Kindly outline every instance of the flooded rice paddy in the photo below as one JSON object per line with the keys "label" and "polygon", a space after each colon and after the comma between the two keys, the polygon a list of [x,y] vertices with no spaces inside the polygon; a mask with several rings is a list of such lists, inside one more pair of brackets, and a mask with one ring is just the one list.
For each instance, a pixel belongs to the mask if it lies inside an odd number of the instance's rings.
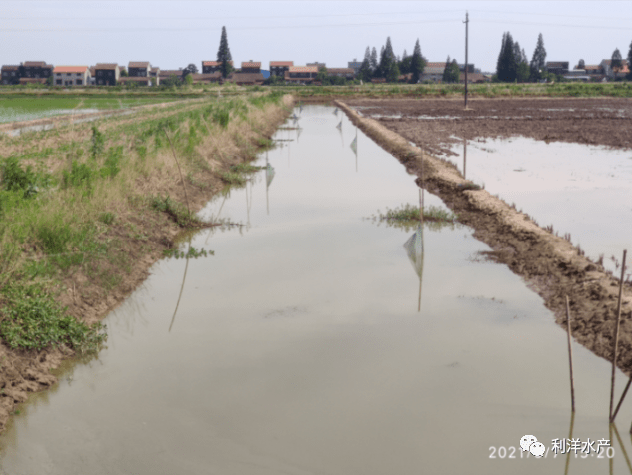
{"label": "flooded rice paddy", "polygon": [[[480,253],[489,248],[474,239],[470,229],[457,225],[398,228],[366,219],[381,210],[419,201],[419,191],[404,167],[328,106],[308,106],[276,136],[281,146],[260,157],[256,164],[266,166],[245,186],[213,199],[200,214],[205,218],[219,217],[244,226],[203,231],[191,237],[190,245],[215,251],[211,257],[195,259],[164,259],[155,265],[147,282],[105,320],[109,330],[108,346],[92,361],[67,365],[54,389],[32,396],[0,439],[0,474],[306,474],[340,475],[444,473],[508,474],[565,473],[581,474],[628,473],[626,458],[607,425],[610,365],[578,345],[574,346],[576,407],[572,438],[611,439],[615,457],[553,455],[551,440],[569,437],[570,407],[566,337],[538,296],[504,266],[486,261]],[[521,452],[518,442],[525,434],[534,435],[550,450],[542,460]],[[632,414],[629,400],[618,416],[626,450],[632,451],[627,431]],[[425,205],[443,206],[439,199],[426,194]],[[624,379],[620,372],[618,396]]]}
{"label": "flooded rice paddy", "polygon": [[34,111],[30,111],[12,108],[2,107],[0,110],[0,123],[28,121],[47,118],[60,115],[74,115],[94,113],[99,111],[99,109],[58,109]]}
{"label": "flooded rice paddy", "polygon": [[508,204],[515,203],[516,207],[529,215],[543,227],[551,225],[562,236],[569,233],[573,244],[578,245],[595,261],[602,253],[604,267],[620,277],[620,269],[615,262],[621,260],[623,249],[632,249],[632,150],[611,150],[601,147],[556,142],[548,143],[520,137],[508,139],[486,139],[482,142],[470,141],[452,148],[458,156],[451,159],[463,173],[463,157],[465,152],[465,176],[476,183],[485,185],[485,189],[492,194],[496,194]]}

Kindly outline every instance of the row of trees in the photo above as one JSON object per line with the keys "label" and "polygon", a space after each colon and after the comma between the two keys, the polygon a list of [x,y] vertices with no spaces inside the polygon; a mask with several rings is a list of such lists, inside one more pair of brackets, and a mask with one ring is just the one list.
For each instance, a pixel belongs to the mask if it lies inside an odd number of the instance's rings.
{"label": "row of trees", "polygon": [[[530,63],[523,48],[522,50],[518,42],[514,42],[510,33],[506,31],[503,35],[501,48],[497,62],[496,74],[494,80],[501,82],[536,82],[542,79],[554,79],[551,74],[546,71],[546,50],[544,46],[543,35],[539,34],[536,46]],[[618,47],[613,53],[611,57],[611,68],[615,70],[623,66],[623,59]],[[632,65],[632,44],[631,42],[627,59],[628,65]],[[580,59],[576,69],[584,69],[585,63],[583,59]],[[627,75],[627,80],[632,80],[632,70]]]}
{"label": "row of trees", "polygon": [[[611,57],[611,68],[616,69],[623,67],[623,59],[620,52],[618,48],[616,48]],[[627,58],[627,62],[629,71],[626,76],[626,79],[632,80],[632,42],[631,42],[628,53]]]}
{"label": "row of trees", "polygon": [[359,71],[359,78],[365,82],[369,82],[373,78],[383,78],[388,82],[398,82],[400,75],[412,74],[411,83],[417,83],[423,73],[427,60],[422,54],[418,38],[415,44],[413,54],[409,56],[405,49],[402,58],[395,55],[391,43],[390,37],[387,37],[386,43],[381,49],[379,62],[376,48],[366,48],[363,62]]}
{"label": "row of trees", "polygon": [[519,82],[538,81],[543,77],[546,61],[546,52],[544,45],[542,34],[539,35],[537,43],[530,63],[523,48],[521,48],[518,42],[514,42],[511,33],[507,32],[503,34],[501,49],[497,62],[496,74],[495,79],[501,82]]}

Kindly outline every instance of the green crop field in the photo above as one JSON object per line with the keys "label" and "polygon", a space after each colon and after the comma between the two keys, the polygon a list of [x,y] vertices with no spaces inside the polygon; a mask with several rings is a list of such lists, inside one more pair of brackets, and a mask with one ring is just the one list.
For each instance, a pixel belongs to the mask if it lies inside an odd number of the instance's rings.
{"label": "green crop field", "polygon": [[134,95],[127,96],[123,95],[70,95],[66,96],[58,95],[14,94],[1,94],[0,99],[0,123],[39,119],[51,116],[70,113],[93,112],[97,110],[120,109],[163,102],[170,102],[179,99],[171,96],[154,95],[150,96]]}

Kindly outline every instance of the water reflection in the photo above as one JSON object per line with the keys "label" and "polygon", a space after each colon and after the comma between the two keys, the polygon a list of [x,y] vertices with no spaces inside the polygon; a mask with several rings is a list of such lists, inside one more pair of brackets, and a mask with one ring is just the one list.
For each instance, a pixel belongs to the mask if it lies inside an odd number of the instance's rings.
{"label": "water reflection", "polygon": [[466,178],[466,165],[467,147],[467,141],[464,136],[463,139],[463,177]]}
{"label": "water reflection", "polygon": [[356,174],[358,171],[358,160],[357,141],[357,134],[358,130],[356,126],[356,135],[350,146],[351,148],[354,153],[356,161]]}
{"label": "water reflection", "polygon": [[419,313],[421,306],[422,283],[423,279],[424,253],[424,246],[423,223],[420,222],[415,233],[409,238],[403,246],[406,249],[408,257],[413,267],[419,278],[418,310]]}
{"label": "water reflection", "polygon": [[[623,453],[629,471],[632,475],[632,465],[628,456],[627,452],[619,434],[618,430],[614,421],[611,425],[613,431],[616,437],[620,447]],[[611,441],[612,443],[612,438]]]}
{"label": "water reflection", "polygon": [[187,254],[186,255],[186,262],[180,290],[178,298],[171,321],[169,328],[169,332],[171,332],[180,303],[186,279],[189,263],[191,247],[191,241],[192,237],[189,237]]}
{"label": "water reflection", "polygon": [[269,216],[269,187],[273,179],[275,174],[275,170],[274,169],[270,164],[268,160],[268,155],[266,155],[266,203],[267,213]]}

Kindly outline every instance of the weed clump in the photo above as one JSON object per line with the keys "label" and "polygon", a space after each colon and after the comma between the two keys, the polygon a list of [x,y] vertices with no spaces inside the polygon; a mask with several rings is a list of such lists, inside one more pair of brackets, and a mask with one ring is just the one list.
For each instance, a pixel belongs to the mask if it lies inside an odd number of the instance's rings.
{"label": "weed clump", "polygon": [[[387,208],[386,213],[378,213],[377,218],[382,221],[386,220],[403,221],[420,221],[420,208],[409,204],[405,204],[399,208],[391,209]],[[425,221],[441,222],[454,223],[459,217],[447,210],[432,205],[424,208],[423,213],[423,217]]]}
{"label": "weed clump", "polygon": [[238,163],[240,164],[233,165],[230,170],[235,173],[252,173],[256,172],[265,168],[266,167],[255,166],[250,164],[244,163]]}
{"label": "weed clump", "polygon": [[149,198],[149,203],[152,208],[160,212],[164,212],[179,226],[183,228],[192,227],[198,227],[203,224],[201,220],[194,215],[192,215],[184,205],[176,201],[172,200],[169,196],[164,197],[160,196],[153,196]]}
{"label": "weed clump", "polygon": [[38,192],[38,184],[41,180],[33,170],[31,166],[27,166],[24,170],[19,164],[17,157],[12,156],[7,158],[4,162],[1,170],[2,182],[2,186],[6,191],[22,193],[24,198],[28,198],[34,195]]}
{"label": "weed clump", "polygon": [[164,249],[163,254],[167,257],[173,257],[177,259],[184,258],[192,258],[196,259],[200,257],[208,257],[208,255],[215,255],[213,250],[198,249],[192,246],[191,245],[186,252],[178,249]]}
{"label": "weed clump", "polygon": [[226,183],[230,185],[236,185],[240,186],[245,184],[246,180],[241,174],[233,171],[228,171],[230,172],[225,172],[221,174],[221,179]]}
{"label": "weed clump", "polygon": [[8,285],[2,291],[1,297],[5,304],[0,309],[0,336],[12,349],[42,350],[49,347],[57,347],[61,345],[65,345],[81,353],[97,351],[100,344],[107,338],[104,331],[105,327],[99,323],[91,327],[66,314],[64,309],[59,306],[50,295],[44,292],[40,286],[34,285]]}

